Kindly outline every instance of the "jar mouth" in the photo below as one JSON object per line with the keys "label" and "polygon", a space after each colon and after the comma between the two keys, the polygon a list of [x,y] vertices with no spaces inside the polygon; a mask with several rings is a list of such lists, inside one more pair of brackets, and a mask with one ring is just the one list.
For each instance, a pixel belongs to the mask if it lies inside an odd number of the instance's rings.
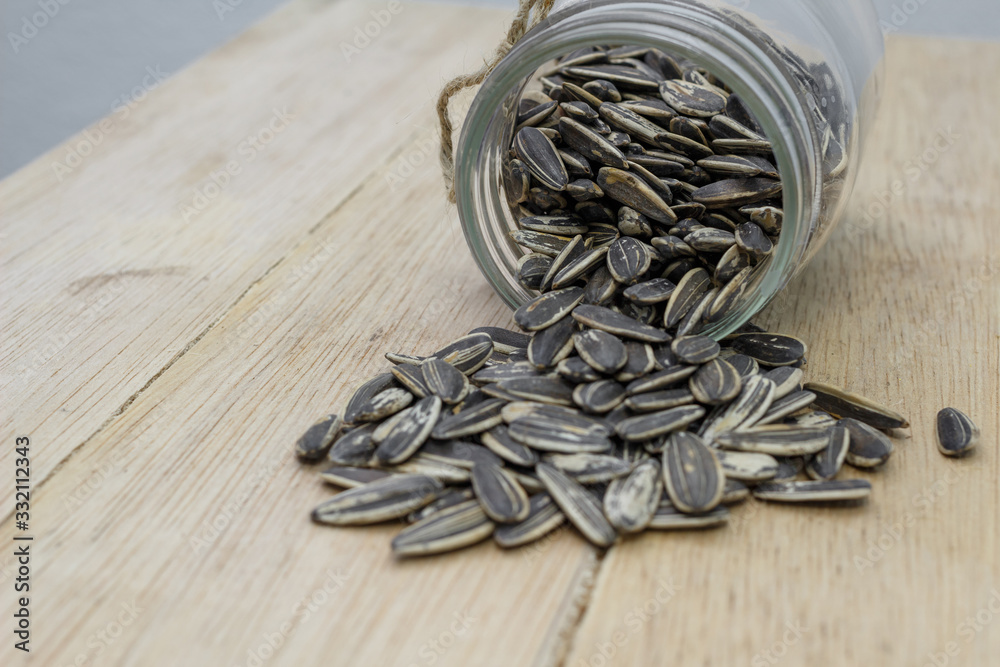
{"label": "jar mouth", "polygon": [[721,339],[747,322],[786,285],[805,258],[806,247],[816,225],[822,188],[822,170],[816,161],[818,138],[805,101],[785,66],[768,54],[757,35],[696,3],[667,0],[627,2],[608,0],[588,5],[583,11],[576,6],[548,17],[524,37],[485,80],[465,119],[456,152],[456,186],[458,210],[468,245],[485,277],[509,306],[515,309],[535,296],[516,282],[516,258],[524,254],[507,234],[517,226],[502,192],[501,163],[511,139],[519,96],[537,69],[560,55],[595,44],[632,44],[654,47],[695,62],[723,80],[752,110],[771,143],[782,181],[784,220],[779,240],[769,261],[755,275],[745,294],[722,319],[702,326],[699,333]]}

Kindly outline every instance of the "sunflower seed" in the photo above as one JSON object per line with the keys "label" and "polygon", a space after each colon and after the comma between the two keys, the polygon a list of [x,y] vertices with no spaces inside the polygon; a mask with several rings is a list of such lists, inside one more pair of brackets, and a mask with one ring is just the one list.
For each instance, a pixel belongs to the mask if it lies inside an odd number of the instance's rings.
{"label": "sunflower seed", "polygon": [[517,523],[527,518],[529,511],[529,499],[525,492],[512,476],[496,463],[477,463],[472,467],[471,480],[473,489],[487,515],[496,523]]}
{"label": "sunflower seed", "polygon": [[505,548],[511,548],[524,545],[538,540],[556,529],[565,522],[565,516],[547,493],[536,493],[529,499],[530,507],[528,517],[520,523],[497,526],[493,536],[498,545]]}
{"label": "sunflower seed", "polygon": [[663,498],[647,528],[654,530],[682,530],[715,527],[727,524],[730,512],[725,506],[719,506],[708,512],[699,514],[683,513],[667,499]]}
{"label": "sunflower seed", "polygon": [[850,432],[843,426],[835,426],[831,431],[830,441],[827,447],[813,456],[806,467],[806,472],[811,479],[818,480],[831,480],[838,474],[845,460],[850,441]]}
{"label": "sunflower seed", "polygon": [[444,488],[440,482],[428,476],[400,474],[386,477],[345,491],[322,503],[313,510],[312,517],[315,522],[333,525],[361,525],[381,522],[403,517],[432,501]]}
{"label": "sunflower seed", "polygon": [[685,431],[674,433],[670,436],[663,451],[663,473],[666,491],[675,507],[686,513],[699,513],[708,511],[718,505],[721,499],[725,484],[725,476],[721,466],[713,453],[696,434]]}
{"label": "sunflower seed", "polygon": [[709,172],[727,177],[751,177],[759,175],[762,171],[761,166],[755,162],[745,157],[733,155],[715,155],[698,161],[697,165]]}
{"label": "sunflower seed", "polygon": [[825,412],[816,410],[808,410],[800,414],[791,416],[786,418],[783,423],[791,426],[806,427],[831,427],[836,425],[837,419]]}
{"label": "sunflower seed", "polygon": [[327,453],[343,426],[343,421],[339,415],[331,414],[315,422],[298,440],[295,448],[296,454],[302,461],[314,461],[323,458]]}
{"label": "sunflower seed", "polygon": [[757,482],[771,479],[777,474],[779,466],[778,461],[772,456],[765,454],[716,450],[716,455],[725,473],[728,478],[746,482]]}
{"label": "sunflower seed", "polygon": [[578,201],[587,201],[601,198],[605,195],[598,185],[589,178],[579,178],[568,183],[565,189],[566,193]]}
{"label": "sunflower seed", "polygon": [[445,493],[429,504],[407,515],[406,520],[410,524],[415,523],[431,515],[443,510],[474,499],[473,491],[469,488],[457,489]]}
{"label": "sunflower seed", "polygon": [[559,453],[599,453],[611,449],[611,443],[606,434],[587,428],[574,428],[563,422],[539,415],[517,418],[508,425],[508,434],[515,441],[538,450]]}
{"label": "sunflower seed", "polygon": [[431,396],[420,400],[413,407],[409,409],[404,417],[400,418],[377,448],[375,453],[377,458],[384,464],[393,465],[401,463],[414,454],[430,435],[436,424],[440,415],[442,404],[442,400],[435,396]]}
{"label": "sunflower seed", "polygon": [[627,418],[620,422],[616,427],[616,431],[622,439],[632,442],[649,440],[681,429],[701,418],[706,413],[703,407],[691,405],[685,405],[657,412],[639,415]]}
{"label": "sunflower seed", "polygon": [[734,479],[727,478],[722,498],[720,504],[728,505],[738,503],[748,499],[750,495],[750,491],[748,486],[742,482]]}
{"label": "sunflower seed", "polygon": [[562,86],[563,94],[563,99],[570,101],[580,101],[585,103],[596,109],[603,102],[592,93],[581,87],[571,82],[565,82]]}
{"label": "sunflower seed", "polygon": [[652,256],[647,246],[634,238],[626,236],[618,239],[609,246],[607,253],[607,262],[608,268],[615,280],[621,283],[630,285],[636,282],[638,278],[648,271],[652,262]]}
{"label": "sunflower seed", "polygon": [[666,388],[689,378],[699,369],[695,366],[674,365],[666,367],[662,370],[634,381],[627,385],[626,390],[629,396],[633,396]]}
{"label": "sunflower seed", "polygon": [[703,268],[696,268],[685,273],[678,283],[676,288],[667,303],[664,313],[664,326],[669,329],[677,326],[690,309],[694,307],[701,297],[710,287],[711,282],[709,274]]}
{"label": "sunflower seed", "polygon": [[768,424],[772,424],[812,404],[817,396],[814,393],[806,391],[795,391],[774,402],[768,411],[757,423],[758,426],[763,426]]}
{"label": "sunflower seed", "polygon": [[603,377],[581,358],[576,356],[572,356],[559,362],[556,369],[557,373],[562,377],[574,383],[587,383],[599,380]]}
{"label": "sunflower seed", "polygon": [[500,412],[505,402],[503,399],[492,398],[481,402],[470,408],[455,414],[443,416],[431,432],[433,438],[439,440],[447,440],[465,437],[483,432],[501,423],[502,419]]}
{"label": "sunflower seed", "polygon": [[939,451],[946,456],[962,456],[971,451],[977,445],[980,434],[980,429],[969,417],[959,410],[948,407],[937,413],[937,441]]}
{"label": "sunflower seed", "polygon": [[382,420],[406,408],[413,400],[414,396],[407,390],[396,387],[390,387],[372,397],[357,410],[356,422],[369,422]]}
{"label": "sunflower seed", "polygon": [[524,329],[530,331],[536,331],[550,326],[567,315],[582,301],[584,290],[578,287],[569,287],[544,294],[520,307],[514,314],[515,321]]}
{"label": "sunflower seed", "polygon": [[737,371],[744,380],[750,376],[757,375],[759,371],[759,366],[757,362],[751,358],[742,354],[737,353],[724,357]]}
{"label": "sunflower seed", "polygon": [[531,467],[537,463],[539,457],[532,450],[511,438],[508,433],[507,426],[499,425],[480,435],[482,443],[493,453],[500,458],[516,465]]}
{"label": "sunflower seed", "polygon": [[607,196],[645,215],[652,220],[665,223],[672,223],[676,221],[676,215],[670,208],[668,203],[645,181],[639,177],[621,168],[603,167],[598,172],[597,182]]}
{"label": "sunflower seed", "polygon": [[639,322],[629,317],[605,307],[593,305],[579,305],[573,310],[572,315],[574,319],[590,327],[626,338],[646,342],[657,343],[670,341],[672,337],[665,331]]}
{"label": "sunflower seed", "polygon": [[498,382],[502,380],[523,377],[536,377],[540,374],[535,367],[529,362],[510,362],[483,369],[475,373],[472,378],[477,383],[482,384],[494,382]]}
{"label": "sunflower seed", "polygon": [[801,360],[806,354],[806,344],[793,336],[767,333],[745,333],[733,336],[730,340],[732,348],[750,357],[767,366],[785,366],[794,364]]}
{"label": "sunflower seed", "polygon": [[632,471],[632,466],[617,456],[588,453],[579,453],[575,454],[550,454],[545,457],[545,462],[558,468],[581,484],[591,484],[604,483],[614,479],[628,475]]}
{"label": "sunflower seed", "polygon": [[[694,191],[691,196],[693,200],[709,207],[736,207],[755,203],[775,197],[781,192],[781,181],[756,177],[752,178],[728,179],[720,180],[701,187]],[[718,147],[720,141],[716,141],[712,144]]]}
{"label": "sunflower seed", "polygon": [[468,334],[485,334],[489,336],[493,342],[493,347],[494,351],[504,354],[508,354],[514,350],[526,348],[530,340],[530,337],[522,333],[498,327],[492,327],[488,326],[474,329]]}
{"label": "sunflower seed", "polygon": [[825,428],[802,428],[783,425],[773,425],[769,426],[761,426],[746,430],[721,433],[716,436],[715,441],[721,447],[728,450],[769,454],[773,456],[799,456],[813,454],[829,446],[831,437],[830,430]]}
{"label": "sunflower seed", "polygon": [[773,244],[771,240],[758,225],[752,222],[747,222],[740,225],[737,229],[735,235],[737,244],[742,250],[755,259],[760,260],[771,254],[773,250]]}
{"label": "sunflower seed", "polygon": [[535,290],[539,289],[553,261],[552,257],[538,253],[530,253],[521,257],[518,261],[517,268],[517,277],[520,284],[527,289],[531,290]]}
{"label": "sunflower seed", "polygon": [[663,128],[650,121],[629,107],[608,102],[604,102],[598,109],[600,116],[611,126],[620,130],[636,140],[655,145],[659,144],[657,138],[665,132]]}
{"label": "sunflower seed", "polygon": [[372,435],[375,428],[375,424],[367,424],[357,428],[343,435],[335,441],[327,454],[327,458],[331,463],[342,466],[353,466],[366,467],[371,464],[377,444],[373,442]]}
{"label": "sunflower seed", "polygon": [[552,257],[555,257],[570,240],[569,238],[555,235],[518,229],[510,232],[510,236],[514,242],[531,250],[536,253]]}
{"label": "sunflower seed", "polygon": [[591,120],[598,119],[598,114],[596,110],[589,105],[583,102],[578,101],[562,102],[559,107],[566,115],[582,122],[586,122]]}
{"label": "sunflower seed", "polygon": [[523,127],[515,134],[514,149],[531,174],[544,186],[557,191],[564,189],[569,179],[566,169],[552,141],[542,132],[536,128],[530,127]]}
{"label": "sunflower seed", "polygon": [[692,232],[683,238],[685,243],[698,252],[713,253],[723,253],[736,243],[736,236],[731,232],[710,227],[705,227]]}
{"label": "sunflower seed", "polygon": [[[608,251],[608,246],[586,250],[571,261],[562,266],[552,282],[552,287],[558,289],[570,286],[602,263]],[[590,280],[588,284],[588,290],[594,281]],[[586,301],[586,292],[584,298]]]}
{"label": "sunflower seed", "polygon": [[456,466],[425,456],[422,451],[396,466],[392,470],[402,473],[424,475],[431,477],[446,485],[468,484],[470,479],[470,473],[469,469]]}
{"label": "sunflower seed", "polygon": [[766,234],[773,235],[778,235],[781,231],[783,220],[783,210],[772,206],[763,206],[761,207],[744,207],[739,211],[749,216],[751,221],[761,227]]}
{"label": "sunflower seed", "polygon": [[421,356],[390,352],[383,355],[387,360],[394,364],[401,365],[410,365],[419,366],[426,358]]}
{"label": "sunflower seed", "polygon": [[531,378],[517,378],[501,381],[498,385],[500,389],[522,399],[555,405],[572,406],[572,386],[566,383],[562,379],[549,377],[533,377]]}
{"label": "sunflower seed", "polygon": [[604,101],[618,102],[622,99],[621,95],[617,88],[609,81],[598,79],[587,82],[582,87],[595,96]]}
{"label": "sunflower seed", "polygon": [[571,214],[560,214],[558,215],[551,215],[529,216],[521,218],[518,223],[522,229],[565,236],[572,236],[587,233],[588,225],[578,216]]}
{"label": "sunflower seed", "polygon": [[438,397],[447,405],[451,405],[461,402],[469,392],[469,385],[465,375],[450,364],[440,359],[432,358],[424,362],[421,367],[425,384],[432,394]]}
{"label": "sunflower seed", "polygon": [[392,375],[409,391],[418,398],[423,398],[433,393],[425,381],[423,371],[420,365],[404,364],[395,367],[391,369]]}
{"label": "sunflower seed", "polygon": [[693,335],[675,338],[671,345],[671,350],[680,362],[688,364],[704,364],[718,357],[721,348],[718,343],[709,337]]}
{"label": "sunflower seed", "polygon": [[879,405],[868,399],[834,386],[820,383],[810,382],[805,385],[805,389],[816,394],[815,406],[837,417],[854,419],[865,423],[876,428],[886,429],[903,428],[910,427],[907,419],[902,415],[886,407]]}
{"label": "sunflower seed", "polygon": [[582,359],[600,373],[613,374],[622,368],[628,360],[628,353],[626,347],[618,338],[604,331],[593,329],[589,329],[573,334],[573,343],[577,352]]}
{"label": "sunflower seed", "polygon": [[595,79],[607,80],[624,90],[636,90],[655,91],[658,87],[657,81],[648,75],[642,73],[633,67],[607,64],[609,65],[594,65],[575,67],[564,67],[559,71],[565,76],[576,79],[590,80]]}
{"label": "sunflower seed", "polygon": [[614,528],[604,516],[601,506],[595,497],[577,482],[550,464],[540,463],[536,469],[541,480],[554,501],[570,521],[589,541],[600,547],[608,547],[614,542],[617,536]]}
{"label": "sunflower seed", "polygon": [[867,498],[871,491],[871,484],[866,480],[853,479],[849,480],[807,481],[762,484],[754,488],[752,492],[755,498],[766,500],[784,502],[829,502],[855,500]]}
{"label": "sunflower seed", "polygon": [[663,485],[659,463],[654,459],[646,459],[637,465],[627,477],[618,478],[611,481],[605,493],[603,501],[604,512],[612,526],[622,533],[635,533],[644,530],[650,523],[658,507],[663,491]]}
{"label": "sunflower seed", "polygon": [[720,405],[733,400],[739,395],[742,388],[742,379],[734,367],[723,359],[716,358],[703,365],[694,373],[689,382],[689,387],[698,402],[707,405]]}
{"label": "sunflower seed", "polygon": [[376,469],[336,465],[321,472],[320,477],[324,482],[344,488],[354,488],[395,475],[394,473],[381,469]]}
{"label": "sunflower seed", "polygon": [[494,526],[476,500],[471,500],[444,509],[428,516],[402,530],[392,541],[393,552],[399,556],[415,556],[436,554],[458,549],[477,543],[490,537],[494,530]]}
{"label": "sunflower seed", "polygon": [[395,384],[394,378],[391,373],[383,373],[376,376],[356,389],[349,400],[345,408],[344,419],[344,424],[354,424],[358,422],[362,409],[374,396],[391,387]]}
{"label": "sunflower seed", "polygon": [[[627,162],[623,153],[606,138],[591,128],[577,121],[567,117],[562,117],[559,122],[559,131],[565,144],[582,155],[586,159],[595,161],[601,164],[621,168],[627,168]],[[598,184],[606,194],[606,189],[599,179]]]}
{"label": "sunflower seed", "polygon": [[625,397],[625,389],[617,381],[605,379],[590,383],[578,385],[573,392],[573,402],[589,413],[602,414],[610,411],[622,403]]}
{"label": "sunflower seed", "polygon": [[630,396],[625,401],[625,405],[634,412],[641,413],[659,411],[680,406],[694,404],[695,398],[687,388],[678,389],[657,391]]}
{"label": "sunflower seed", "polygon": [[844,418],[839,420],[838,424],[846,428],[850,434],[849,448],[846,457],[847,463],[858,468],[872,468],[884,464],[895,450],[892,441],[884,434],[867,424],[852,418]]}
{"label": "sunflower seed", "polygon": [[757,424],[762,415],[766,414],[773,401],[774,385],[770,380],[758,375],[744,377],[739,397],[733,402],[726,406],[722,413],[708,426],[703,434],[706,441],[713,442],[716,434],[734,430],[742,430]]}
{"label": "sunflower seed", "polygon": [[688,116],[707,118],[715,116],[723,112],[726,105],[726,96],[720,93],[717,89],[674,79],[660,82],[659,87],[659,94],[667,104],[677,111]]}
{"label": "sunflower seed", "polygon": [[796,368],[788,366],[780,366],[772,369],[763,375],[775,383],[775,401],[779,400],[790,394],[802,390],[802,384],[803,372],[800,368]]}
{"label": "sunflower seed", "polygon": [[566,316],[554,324],[542,330],[535,332],[527,349],[529,362],[538,370],[542,370],[550,368],[569,356],[573,350],[573,338],[577,325],[575,320],[570,316]]}

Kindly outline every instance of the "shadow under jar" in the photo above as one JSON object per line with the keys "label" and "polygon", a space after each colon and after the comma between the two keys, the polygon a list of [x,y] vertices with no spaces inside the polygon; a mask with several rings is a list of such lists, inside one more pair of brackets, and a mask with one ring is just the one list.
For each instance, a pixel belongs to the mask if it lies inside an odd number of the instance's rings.
{"label": "shadow under jar", "polygon": [[[615,84],[624,102],[646,98],[672,103],[657,90],[660,81],[667,79],[705,84],[739,100],[726,109],[744,107],[769,145],[765,151],[717,140],[731,138],[708,130],[712,117],[692,119],[705,130],[705,147],[692,153],[668,143],[655,148],[683,155],[695,164],[711,153],[762,157],[774,165],[780,175],[781,192],[751,207],[770,204],[781,209],[780,233],[772,223],[774,247],[765,257],[754,258],[745,289],[720,313],[696,327],[699,332],[719,339],[743,325],[775,296],[818,250],[840,217],[856,176],[859,151],[877,108],[884,42],[870,0],[741,0],[736,2],[676,0],[581,2],[557,2],[552,14],[522,38],[485,80],[467,113],[456,150],[456,196],[462,228],[477,264],[495,291],[514,309],[538,295],[518,282],[517,262],[528,250],[511,239],[521,217],[547,212],[508,193],[513,140],[530,102],[548,92],[556,103],[553,113],[534,126],[558,131],[558,117],[568,115],[558,103],[574,99],[562,90],[562,83],[582,84],[587,78],[559,64],[572,53],[572,63],[591,50],[605,52],[592,57],[590,66],[606,67],[626,66],[657,82],[657,87]],[[673,185],[670,205],[689,216],[694,185],[666,180]],[[709,203],[703,217],[718,213],[739,225],[750,217],[736,206]],[[681,70],[669,75],[643,52],[646,47],[669,57]],[[715,255],[700,260],[714,281]],[[579,201],[562,193],[567,212],[572,214]],[[657,223],[653,236],[668,234],[669,223]],[[595,183],[604,164],[591,159]],[[647,118],[669,132],[669,119]],[[713,228],[722,226],[698,215],[698,223]],[[693,173],[690,169],[674,178],[682,181]],[[734,177],[714,174],[714,181]],[[725,110],[720,116],[739,116]],[[648,247],[651,237],[640,238]]]}

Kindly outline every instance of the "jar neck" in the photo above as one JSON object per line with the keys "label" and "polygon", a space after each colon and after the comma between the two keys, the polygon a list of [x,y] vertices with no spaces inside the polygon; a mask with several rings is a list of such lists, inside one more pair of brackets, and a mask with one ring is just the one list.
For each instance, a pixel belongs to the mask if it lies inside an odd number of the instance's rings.
{"label": "jar neck", "polygon": [[[705,327],[701,333],[721,338],[744,324],[770,301],[788,282],[805,259],[806,245],[816,225],[822,191],[822,169],[819,161],[818,138],[806,101],[786,68],[760,34],[722,14],[687,0],[655,0],[624,2],[612,0],[608,2],[576,2],[549,17],[521,39],[484,82],[467,115],[458,145],[456,178],[457,204],[469,245],[480,267],[505,301],[515,308],[532,297],[513,280],[517,250],[505,232],[517,226],[500,190],[499,164],[511,140],[519,95],[536,70],[545,63],[580,48],[597,44],[634,44],[653,47],[691,60],[726,82],[751,108],[770,140],[783,183],[784,222],[780,239],[769,262],[758,274],[743,298],[724,319]],[[485,238],[470,238],[471,226],[479,227]],[[491,155],[485,148],[494,145],[500,148]]]}

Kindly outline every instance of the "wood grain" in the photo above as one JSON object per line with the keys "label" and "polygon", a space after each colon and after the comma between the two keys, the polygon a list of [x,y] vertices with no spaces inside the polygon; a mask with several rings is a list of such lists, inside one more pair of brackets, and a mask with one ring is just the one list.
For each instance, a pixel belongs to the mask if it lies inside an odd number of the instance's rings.
{"label": "wood grain", "polygon": [[[948,664],[988,666],[1000,651],[1000,617],[968,636],[957,625],[987,606],[1000,581],[997,395],[1000,390],[1000,254],[995,235],[998,138],[992,118],[1000,93],[982,72],[1000,71],[1000,46],[925,39],[892,39],[883,115],[869,147],[849,217],[814,262],[760,321],[809,340],[809,377],[848,385],[903,410],[914,425],[887,470],[872,475],[873,499],[860,507],[800,509],[753,503],[739,508],[729,529],[631,538],[601,556],[566,529],[537,547],[507,553],[487,544],[453,555],[401,564],[387,550],[394,527],[353,530],[313,526],[307,511],[332,492],[291,455],[291,443],[314,417],[339,407],[352,387],[386,366],[384,351],[427,352],[478,325],[511,325],[511,315],[478,275],[437,174],[431,98],[440,80],[474,62],[502,26],[504,13],[410,4],[348,67],[336,45],[381,4],[296,2],[153,92],[63,183],[54,182],[50,162],[66,153],[63,146],[0,184],[5,234],[3,310],[13,324],[1,347],[5,443],[17,432],[33,435],[34,479],[45,480],[33,498],[33,662],[48,665],[566,665],[923,665],[954,641],[960,652]],[[282,103],[295,110],[295,120],[187,226],[179,223],[178,209]],[[932,442],[932,416],[946,404],[967,410],[984,428],[979,453],[960,462],[940,458]],[[868,220],[863,212],[898,180],[906,191]],[[0,665],[25,662],[7,640],[0,645]],[[48,348],[51,336],[85,318],[91,320]],[[9,544],[15,528],[9,516],[0,527],[0,543]],[[6,548],[0,576],[8,589],[13,572]],[[951,145],[935,149],[936,134],[958,133]],[[3,595],[0,613],[10,619],[12,595]],[[914,158],[928,163],[912,179]]]}

